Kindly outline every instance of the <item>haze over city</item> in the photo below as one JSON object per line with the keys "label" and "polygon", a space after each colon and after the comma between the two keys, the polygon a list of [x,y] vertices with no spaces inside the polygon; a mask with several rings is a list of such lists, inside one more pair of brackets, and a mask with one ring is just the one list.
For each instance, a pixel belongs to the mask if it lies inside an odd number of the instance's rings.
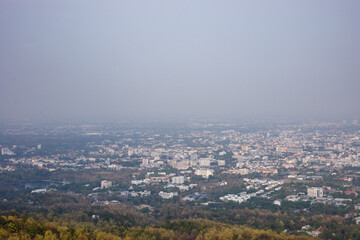
{"label": "haze over city", "polygon": [[149,119],[204,118],[227,119],[258,118],[323,119],[328,118],[355,119],[360,117],[359,105],[360,99],[360,1],[48,1],[0,0],[0,122],[21,121],[29,120],[36,121],[114,121],[126,119]]}
{"label": "haze over city", "polygon": [[264,1],[166,0],[139,1],[111,0],[102,1],[88,0],[0,0],[0,239],[47,239],[88,240],[159,239],[190,240],[213,239],[331,240],[360,239],[360,0],[268,0]]}

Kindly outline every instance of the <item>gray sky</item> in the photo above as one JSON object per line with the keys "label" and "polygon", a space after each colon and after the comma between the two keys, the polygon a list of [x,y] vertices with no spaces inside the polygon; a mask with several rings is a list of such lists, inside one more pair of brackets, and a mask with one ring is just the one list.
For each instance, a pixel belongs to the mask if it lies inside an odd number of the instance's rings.
{"label": "gray sky", "polygon": [[195,0],[185,1],[124,1],[114,0],[100,1],[60,0],[56,1],[0,0],[0,122],[29,119],[36,121],[73,120],[110,120],[160,118],[266,118],[270,117],[311,118],[360,118],[360,1],[305,0],[293,1],[199,1]]}

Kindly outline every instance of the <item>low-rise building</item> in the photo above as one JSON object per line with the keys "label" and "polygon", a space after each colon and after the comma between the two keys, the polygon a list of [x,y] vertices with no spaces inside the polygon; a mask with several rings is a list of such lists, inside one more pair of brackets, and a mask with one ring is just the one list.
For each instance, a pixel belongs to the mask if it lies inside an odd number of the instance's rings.
{"label": "low-rise building", "polygon": [[204,178],[209,178],[209,176],[212,176],[214,172],[214,170],[210,169],[198,169],[195,171],[195,175],[199,175],[203,177]]}
{"label": "low-rise building", "polygon": [[163,198],[164,199],[170,199],[174,197],[174,196],[178,196],[178,192],[166,192],[160,191],[159,194],[159,196]]}
{"label": "low-rise building", "polygon": [[184,176],[177,176],[172,178],[172,183],[175,184],[183,184],[184,182]]}
{"label": "low-rise building", "polygon": [[318,187],[311,187],[307,189],[307,194],[309,197],[322,198],[323,196],[323,189]]}
{"label": "low-rise building", "polygon": [[103,180],[101,183],[101,189],[110,188],[112,187],[112,182],[107,180]]}

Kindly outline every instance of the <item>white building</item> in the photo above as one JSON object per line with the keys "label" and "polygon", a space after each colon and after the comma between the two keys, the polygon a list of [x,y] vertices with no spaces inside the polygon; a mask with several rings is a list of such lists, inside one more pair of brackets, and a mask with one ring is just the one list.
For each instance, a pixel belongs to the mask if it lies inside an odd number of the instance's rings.
{"label": "white building", "polygon": [[31,193],[43,193],[47,192],[47,189],[38,189],[31,191]]}
{"label": "white building", "polygon": [[107,180],[103,180],[102,182],[101,180],[101,189],[107,188],[111,188],[112,186],[112,182]]}
{"label": "white building", "polygon": [[143,183],[145,181],[141,180],[131,180],[131,184],[135,185],[139,185]]}
{"label": "white building", "polygon": [[226,151],[221,151],[223,152],[219,152],[219,156],[221,156],[226,155]]}
{"label": "white building", "polygon": [[237,172],[241,175],[247,175],[249,172],[249,170],[245,168],[240,168],[242,169],[237,169]]}
{"label": "white building", "polygon": [[145,158],[141,160],[143,161],[142,162],[141,166],[146,167],[149,165],[149,159]]}
{"label": "white building", "polygon": [[172,183],[175,184],[183,184],[184,182],[184,176],[177,176],[172,178]]}
{"label": "white building", "polygon": [[4,155],[14,155],[16,154],[7,147],[3,147],[5,148],[1,148],[1,154]]}
{"label": "white building", "polygon": [[190,188],[190,186],[180,185],[177,186],[177,187],[181,192],[188,191]]}
{"label": "white building", "polygon": [[209,158],[201,158],[199,161],[199,166],[204,167],[210,167],[211,161],[211,159]]}
{"label": "white building", "polygon": [[151,195],[151,191],[145,190],[143,191],[139,191],[138,194],[139,195],[143,197],[146,196],[150,196]]}
{"label": "white building", "polygon": [[174,196],[178,196],[178,192],[166,192],[160,191],[159,194],[159,196],[165,199],[170,199],[174,197]]}
{"label": "white building", "polygon": [[209,178],[209,176],[212,176],[214,172],[214,170],[210,169],[198,169],[195,171],[195,175],[199,175],[203,177],[204,178]]}
{"label": "white building", "polygon": [[311,187],[307,189],[307,195],[310,197],[320,198],[323,197],[323,192],[322,188],[315,187]]}
{"label": "white building", "polygon": [[281,200],[275,200],[274,199],[273,204],[280,206],[281,206]]}
{"label": "white building", "polygon": [[225,166],[225,160],[219,160],[217,161],[218,165],[219,166]]}

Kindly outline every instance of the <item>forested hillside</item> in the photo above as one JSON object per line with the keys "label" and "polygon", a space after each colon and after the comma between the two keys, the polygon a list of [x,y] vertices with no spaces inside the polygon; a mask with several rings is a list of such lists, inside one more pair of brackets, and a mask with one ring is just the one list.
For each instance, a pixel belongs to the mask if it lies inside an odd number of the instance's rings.
{"label": "forested hillside", "polygon": [[281,240],[290,239],[297,240],[316,239],[310,237],[281,234],[268,230],[258,230],[236,225],[229,225],[207,220],[201,219],[177,220],[169,221],[158,227],[136,227],[126,228],[113,224],[100,227],[91,222],[80,222],[66,221],[60,218],[55,221],[50,222],[43,219],[34,219],[24,215],[19,217],[11,215],[12,216],[2,216],[0,219],[0,235],[1,239],[35,239],[39,240],[41,239],[52,240],[59,239],[63,240],[78,239],[84,240],[89,239],[99,240],[106,239],[110,240],[123,239],[189,239],[205,240],[206,239],[216,239],[263,240],[267,239],[276,240]]}

